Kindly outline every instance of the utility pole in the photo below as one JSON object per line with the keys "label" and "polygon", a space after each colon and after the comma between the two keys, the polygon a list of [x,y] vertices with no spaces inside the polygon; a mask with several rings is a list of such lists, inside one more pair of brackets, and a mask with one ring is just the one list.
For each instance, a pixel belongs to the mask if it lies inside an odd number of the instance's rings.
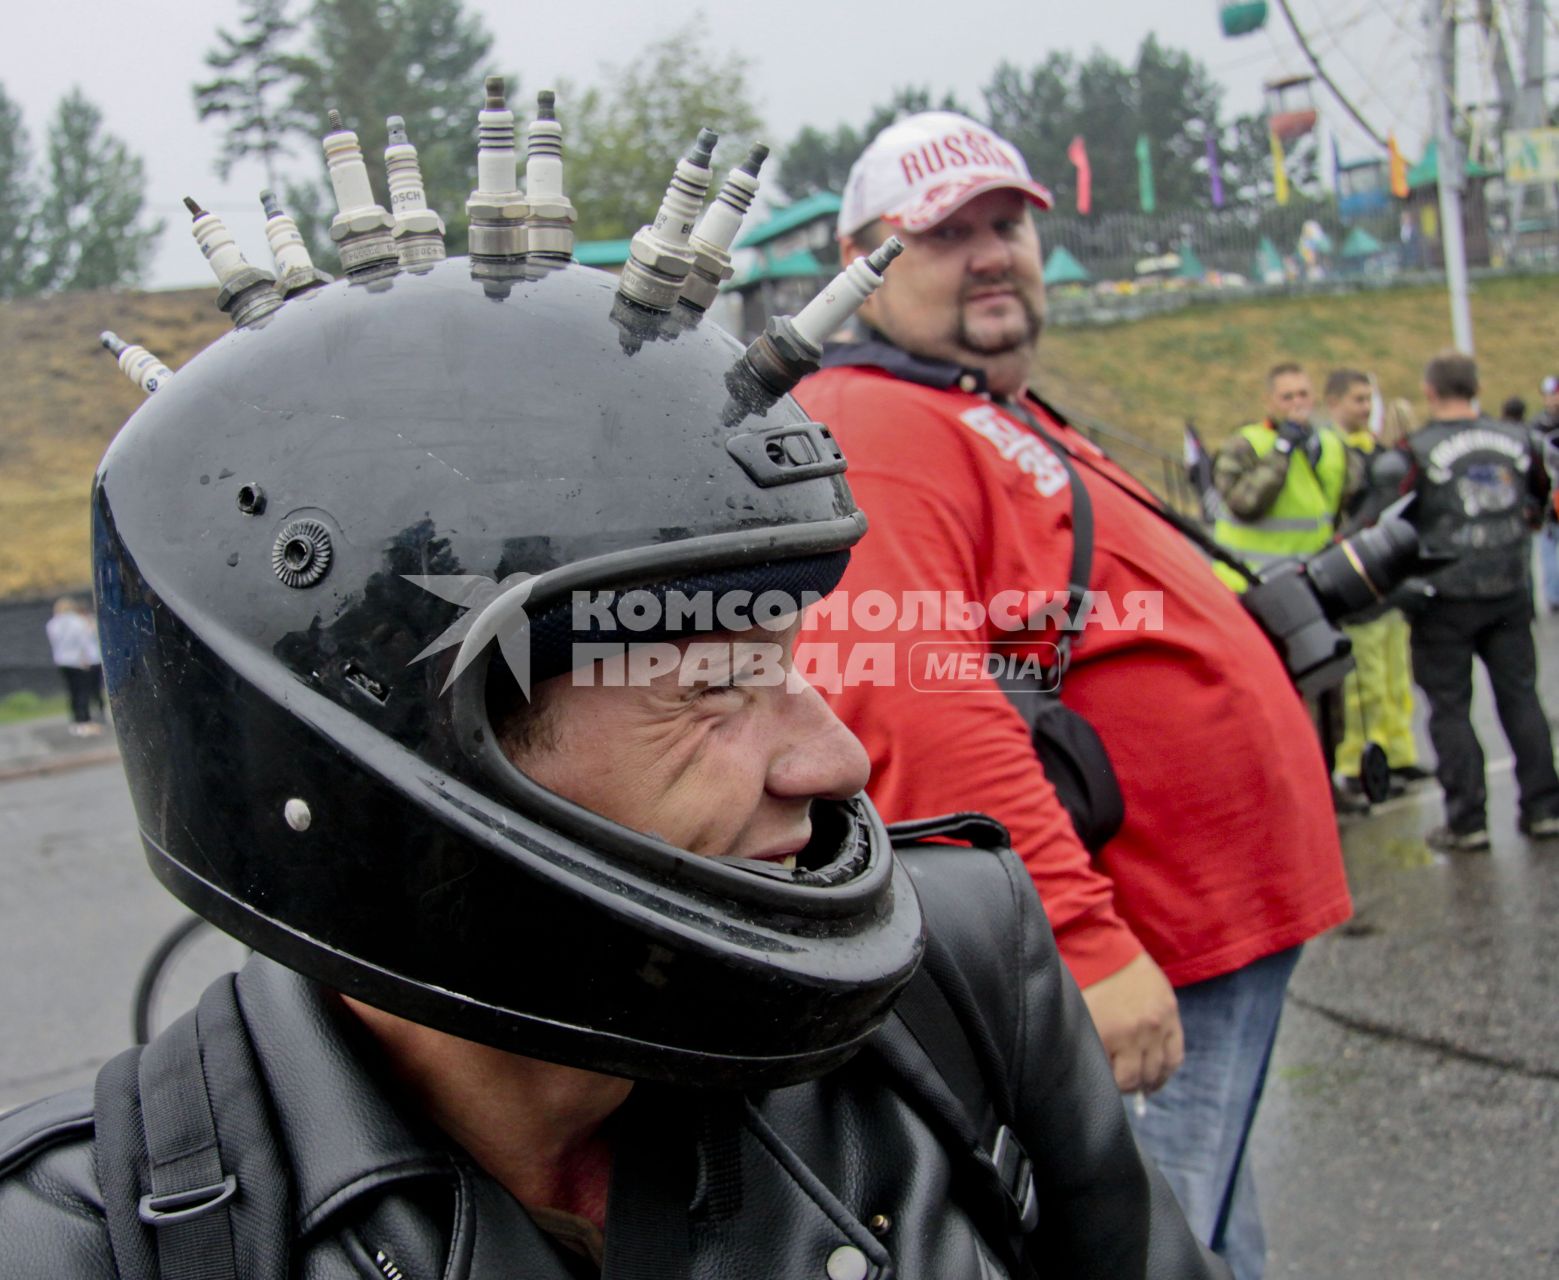
{"label": "utility pole", "polygon": [[1438,152],[1438,191],[1442,247],[1450,299],[1453,337],[1456,348],[1470,355],[1474,353],[1463,223],[1462,195],[1465,173],[1452,123],[1455,56],[1455,9],[1445,0],[1425,0],[1425,15],[1430,53],[1431,121]]}
{"label": "utility pole", "polygon": [[[1523,42],[1523,73],[1514,115],[1515,126],[1520,129],[1540,128],[1547,123],[1545,80],[1546,0],[1527,0]],[[1551,188],[1538,186],[1535,191],[1539,212],[1544,211]],[[1515,216],[1519,216],[1522,205],[1518,201]],[[1519,195],[1525,196],[1525,187],[1517,189]]]}

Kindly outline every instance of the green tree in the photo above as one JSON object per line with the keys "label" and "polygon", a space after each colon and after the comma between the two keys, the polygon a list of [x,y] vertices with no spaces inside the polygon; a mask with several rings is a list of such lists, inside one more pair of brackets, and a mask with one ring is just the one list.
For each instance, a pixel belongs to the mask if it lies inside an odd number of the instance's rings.
{"label": "green tree", "polygon": [[218,29],[219,47],[207,52],[205,62],[217,75],[214,79],[192,86],[198,117],[203,121],[217,117],[225,123],[222,151],[215,164],[217,175],[226,181],[235,163],[256,155],[264,167],[269,188],[277,188],[277,160],[288,152],[287,135],[303,125],[296,108],[284,96],[297,61],[282,48],[286,39],[298,30],[298,23],[287,16],[288,0],[246,0],[241,17],[241,35]]}
{"label": "green tree", "polygon": [[1160,210],[1207,208],[1212,204],[1205,145],[1209,135],[1218,136],[1221,92],[1206,68],[1186,53],[1164,47],[1150,33],[1129,66],[1098,50],[1080,63],[1065,53],[1054,53],[1042,64],[1025,71],[1009,63],[1001,64],[983,92],[991,125],[1021,149],[1036,179],[1053,188],[1063,209],[1075,199],[1075,171],[1066,153],[1073,137],[1084,137],[1091,165],[1094,210],[1101,213],[1137,210],[1139,195],[1136,147],[1139,136],[1148,136]]}
{"label": "green tree", "polygon": [[48,129],[45,184],[35,239],[37,257],[29,278],[35,292],[103,288],[138,283],[145,273],[148,255],[163,230],[163,222],[144,223],[144,164],[120,140],[102,130],[102,113],[77,87],[63,98]]}
{"label": "green tree", "polygon": [[860,130],[843,123],[830,134],[811,126],[805,126],[785,149],[777,170],[777,184],[790,199],[799,199],[820,191],[842,192],[850,169],[867,144],[883,129],[904,116],[935,109],[969,114],[968,109],[949,93],[934,101],[930,87],[902,87],[896,89],[888,101],[876,106]]}
{"label": "green tree", "polygon": [[[375,163],[386,144],[386,116],[400,114],[418,151],[429,204],[446,220],[450,253],[465,252],[464,204],[475,182],[475,121],[483,100],[483,80],[494,71],[490,60],[491,38],[479,17],[466,12],[459,0],[315,0],[306,27],[309,55],[289,59],[291,128],[308,137],[325,173],[319,140],[327,130],[326,112],[334,107],[360,138],[381,203],[388,207],[382,164]],[[315,210],[323,211],[326,226],[335,208],[327,182],[323,178],[312,195],[303,183],[290,186],[291,211],[317,250],[329,244]],[[508,97],[518,116],[526,114],[511,78]],[[333,252],[319,258],[326,270],[333,269]]]}
{"label": "green tree", "polygon": [[29,269],[36,212],[36,194],[31,173],[31,150],[21,111],[0,86],[0,298],[14,297],[30,291]]}
{"label": "green tree", "polygon": [[646,48],[636,62],[624,67],[604,67],[599,84],[581,91],[565,86],[559,88],[559,117],[563,124],[567,189],[579,217],[576,230],[581,239],[627,237],[653,217],[679,158],[704,126],[721,135],[715,162],[716,179],[741,159],[762,125],[748,94],[748,62],[739,56],[722,56],[706,47],[696,19]]}
{"label": "green tree", "polygon": [[[1076,88],[1079,68],[1070,52],[1051,52],[1044,62],[1025,71],[1009,62],[1000,63],[983,93],[989,125],[1020,150],[1036,179],[1048,186],[1057,197],[1057,208],[1075,208],[1075,172],[1066,154],[1080,124]],[[1090,155],[1097,145],[1089,139]]]}

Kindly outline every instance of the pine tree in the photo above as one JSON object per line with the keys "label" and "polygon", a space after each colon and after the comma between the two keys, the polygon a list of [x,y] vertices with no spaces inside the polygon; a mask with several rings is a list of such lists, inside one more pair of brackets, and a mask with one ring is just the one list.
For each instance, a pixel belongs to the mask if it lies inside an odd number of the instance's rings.
{"label": "pine tree", "polygon": [[29,270],[32,238],[36,215],[36,194],[31,173],[31,151],[20,108],[0,89],[0,298],[14,297],[30,291]]}
{"label": "pine tree", "polygon": [[[475,183],[475,120],[483,102],[483,78],[491,72],[491,38],[479,17],[465,12],[460,0],[315,0],[307,25],[309,56],[289,60],[292,117],[324,167],[318,141],[326,131],[326,112],[333,107],[359,136],[380,201],[388,208],[382,163],[375,163],[386,145],[386,116],[402,115],[418,152],[429,204],[446,220],[450,253],[465,252],[464,205]],[[327,182],[319,183],[317,198],[295,183],[289,188],[290,210],[314,245],[320,246],[322,226],[309,210],[334,211]],[[516,81],[509,80],[509,99],[523,118],[526,105],[515,97]],[[333,253],[318,259],[328,270]]]}
{"label": "pine tree", "polygon": [[32,291],[72,290],[113,287],[137,283],[144,276],[149,252],[162,232],[163,223],[143,224],[145,175],[143,162],[120,140],[102,130],[102,112],[76,87],[62,99],[48,130],[45,183],[35,238],[38,259],[28,275]]}
{"label": "pine tree", "polygon": [[777,183],[789,198],[797,199],[822,191],[842,194],[849,171],[862,151],[883,128],[906,116],[932,110],[971,114],[952,94],[944,94],[940,100],[934,100],[929,87],[901,87],[885,102],[875,107],[860,131],[842,124],[830,135],[811,126],[804,127],[783,153],[777,172]]}
{"label": "pine tree", "polygon": [[304,124],[284,93],[293,74],[295,59],[282,49],[283,42],[298,29],[298,23],[287,16],[288,0],[247,0],[243,10],[239,37],[218,29],[219,47],[207,53],[205,62],[218,76],[192,88],[199,119],[219,118],[226,123],[222,149],[215,166],[219,176],[226,181],[235,163],[253,155],[260,158],[270,188],[277,188],[277,160],[287,152],[286,136]]}

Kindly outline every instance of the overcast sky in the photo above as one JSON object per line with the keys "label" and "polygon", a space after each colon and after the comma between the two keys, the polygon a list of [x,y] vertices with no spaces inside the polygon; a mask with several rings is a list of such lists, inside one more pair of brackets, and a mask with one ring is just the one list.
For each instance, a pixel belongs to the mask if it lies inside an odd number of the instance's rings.
{"label": "overcast sky", "polygon": [[[775,146],[783,145],[804,125],[857,124],[898,85],[926,85],[980,107],[979,89],[1001,59],[1031,66],[1055,48],[1084,53],[1096,47],[1128,60],[1149,31],[1202,60],[1225,87],[1227,113],[1255,110],[1266,77],[1304,69],[1303,59],[1275,7],[1266,31],[1232,41],[1220,36],[1215,0],[962,0],[940,7],[923,0],[891,7],[836,0],[703,1],[564,0],[547,5],[466,0],[494,34],[494,62],[518,70],[526,94],[562,79],[588,84],[607,66],[631,61],[644,45],[701,12],[713,49],[739,52],[751,60],[751,89]],[[126,5],[99,0],[9,4],[0,51],[0,83],[23,110],[36,155],[56,100],[75,83],[106,112],[108,127],[146,160],[152,211],[169,223],[147,277],[154,287],[211,282],[186,229],[180,198],[188,193],[224,217],[253,261],[266,256],[256,193],[264,180],[257,165],[239,166],[225,185],[212,169],[220,130],[196,121],[189,86],[207,73],[202,61],[219,25],[237,31],[238,0],[144,0]],[[1293,9],[1333,74],[1359,95],[1357,104],[1378,128],[1394,127],[1412,155],[1422,144],[1428,99],[1414,65],[1422,49],[1421,0],[1292,0]],[[1321,106],[1348,157],[1370,153],[1363,135],[1324,97]],[[1464,85],[1480,75],[1476,49],[1464,50]],[[299,154],[298,172],[317,172],[316,156]]]}

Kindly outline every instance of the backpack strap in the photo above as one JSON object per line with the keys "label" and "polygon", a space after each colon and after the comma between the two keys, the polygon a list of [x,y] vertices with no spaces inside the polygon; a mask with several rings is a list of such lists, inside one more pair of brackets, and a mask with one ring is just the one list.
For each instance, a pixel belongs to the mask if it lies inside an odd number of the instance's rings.
{"label": "backpack strap", "polygon": [[[940,1137],[952,1157],[955,1182],[966,1188],[965,1205],[988,1240],[999,1244],[1015,1276],[1031,1273],[1024,1257],[1024,1239],[1039,1223],[1039,1204],[1031,1160],[1011,1126],[1016,1110],[1002,1057],[970,986],[952,954],[934,934],[928,936],[922,967],[902,993],[892,1014],[870,1043],[876,1056],[889,1072],[901,1093]],[[896,852],[913,854],[913,841],[963,839],[981,849],[1006,845],[1006,832],[997,822],[979,814],[961,814],[891,826]]]}
{"label": "backpack strap", "polygon": [[111,1245],[121,1280],[285,1280],[291,1233],[285,1167],[265,1109],[263,1087],[237,1004],[232,974],[208,987],[199,1004],[145,1048],[122,1052],[100,1071],[95,1089],[97,1174],[105,1199]]}

